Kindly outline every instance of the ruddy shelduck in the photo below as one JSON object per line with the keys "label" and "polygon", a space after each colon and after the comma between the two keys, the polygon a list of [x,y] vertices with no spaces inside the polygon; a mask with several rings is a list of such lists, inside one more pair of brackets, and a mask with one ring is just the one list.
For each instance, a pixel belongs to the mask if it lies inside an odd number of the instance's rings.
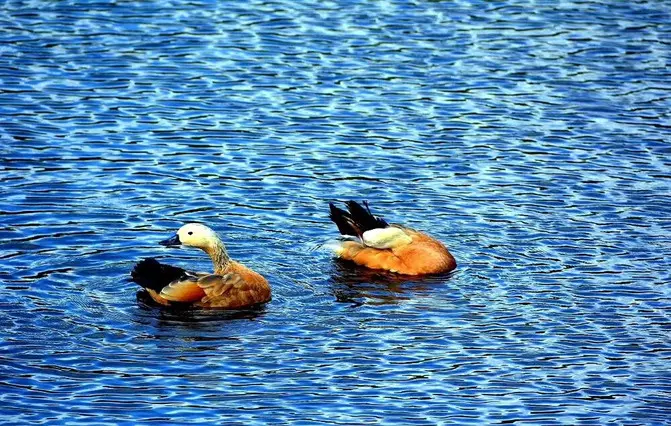
{"label": "ruddy shelduck", "polygon": [[346,203],[348,211],[336,207],[333,203],[329,203],[331,220],[336,224],[341,234],[349,239],[338,243],[334,247],[335,255],[339,258],[350,261],[367,268],[383,270],[406,275],[420,275],[444,273],[455,269],[457,265],[453,256],[443,244],[427,234],[402,226],[388,223],[383,219],[372,214],[367,202],[364,201],[363,206],[353,200]]}
{"label": "ruddy shelduck", "polygon": [[190,223],[181,227],[174,236],[158,243],[165,246],[185,246],[199,248],[209,255],[214,265],[214,273],[190,272],[178,267],[162,264],[153,258],[144,259],[135,266],[131,274],[133,280],[145,289],[154,301],[162,305],[190,305],[210,308],[239,309],[267,302],[271,299],[271,290],[266,278],[230,258],[220,237],[210,228],[202,224]]}

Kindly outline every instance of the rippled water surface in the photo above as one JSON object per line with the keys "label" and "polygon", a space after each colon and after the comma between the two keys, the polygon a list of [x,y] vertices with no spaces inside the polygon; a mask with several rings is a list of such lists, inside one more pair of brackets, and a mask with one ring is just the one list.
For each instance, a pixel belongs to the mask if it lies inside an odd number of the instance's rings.
{"label": "rippled water surface", "polygon": [[[0,9],[0,423],[138,424],[142,423],[267,424],[668,424],[671,414],[671,219],[671,119],[671,7],[666,1],[435,1],[305,2],[283,1],[5,1]],[[150,256],[203,271],[210,267],[207,257],[194,250],[167,249],[156,244],[189,220],[205,222],[222,233],[232,255],[270,278],[274,299],[260,310],[233,312],[163,309],[148,303],[128,276],[135,261]],[[328,200],[367,199],[384,218],[430,232],[449,246],[460,266],[449,276],[405,280],[336,263],[321,246],[338,233],[328,218]]]}

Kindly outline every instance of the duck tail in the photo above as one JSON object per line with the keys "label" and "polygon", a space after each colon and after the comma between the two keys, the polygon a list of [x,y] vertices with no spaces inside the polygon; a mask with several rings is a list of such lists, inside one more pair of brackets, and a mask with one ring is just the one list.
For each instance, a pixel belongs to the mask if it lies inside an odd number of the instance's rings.
{"label": "duck tail", "polygon": [[173,281],[183,276],[186,272],[184,269],[159,263],[155,258],[146,258],[136,264],[131,273],[132,280],[144,288],[150,289],[159,292],[166,286]]}
{"label": "duck tail", "polygon": [[346,203],[348,211],[336,207],[333,203],[329,203],[331,220],[336,224],[341,234],[353,236],[361,238],[363,233],[371,229],[384,228],[390,226],[385,220],[372,214],[367,201],[363,201],[363,206],[355,201],[351,200]]}

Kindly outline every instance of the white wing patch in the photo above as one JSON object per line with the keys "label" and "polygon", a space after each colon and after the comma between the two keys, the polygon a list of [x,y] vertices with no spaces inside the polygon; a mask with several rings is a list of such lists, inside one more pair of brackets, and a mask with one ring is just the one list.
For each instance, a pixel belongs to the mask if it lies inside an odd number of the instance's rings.
{"label": "white wing patch", "polygon": [[363,233],[362,238],[364,245],[370,247],[380,249],[389,249],[408,244],[412,241],[411,237],[406,234],[402,229],[392,226],[392,227],[372,229]]}

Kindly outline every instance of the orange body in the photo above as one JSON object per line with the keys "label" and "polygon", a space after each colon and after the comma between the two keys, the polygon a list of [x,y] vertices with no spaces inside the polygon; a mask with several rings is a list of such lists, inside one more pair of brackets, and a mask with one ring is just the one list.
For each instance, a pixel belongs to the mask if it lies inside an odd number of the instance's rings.
{"label": "orange body", "polygon": [[457,265],[455,259],[444,245],[428,235],[408,228],[400,228],[410,237],[411,241],[400,246],[388,249],[380,249],[366,246],[357,241],[349,241],[343,242],[341,247],[338,251],[338,257],[372,269],[379,269],[407,275],[418,275],[444,273],[455,269]]}
{"label": "orange body", "polygon": [[195,306],[206,307],[235,309],[255,305],[269,301],[271,297],[270,287],[266,279],[254,271],[235,261],[230,261],[227,266],[216,274],[199,274],[192,279],[176,281],[163,288],[160,293],[150,289],[146,290],[157,303],[168,305],[172,302],[191,303]]}

